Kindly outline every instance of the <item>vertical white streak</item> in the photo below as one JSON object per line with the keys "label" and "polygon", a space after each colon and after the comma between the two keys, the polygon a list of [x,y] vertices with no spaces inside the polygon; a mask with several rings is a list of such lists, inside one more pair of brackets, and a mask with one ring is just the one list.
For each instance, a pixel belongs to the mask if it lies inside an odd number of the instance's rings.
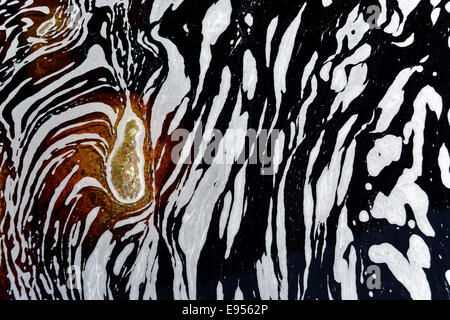
{"label": "vertical white streak", "polygon": [[227,0],[219,0],[208,9],[202,22],[202,31],[203,39],[201,47],[200,60],[200,74],[199,83],[195,100],[193,105],[196,106],[199,96],[204,84],[205,76],[212,58],[211,53],[211,47],[215,44],[222,33],[226,30],[230,23],[232,11],[231,1]]}
{"label": "vertical white streak", "polygon": [[301,84],[301,97],[303,98],[305,87],[306,89],[307,82],[310,78],[317,61],[318,57],[318,55],[317,51],[315,51],[310,60],[305,67],[304,70],[302,77]]}
{"label": "vertical white streak", "polygon": [[417,67],[404,69],[400,72],[389,88],[387,92],[377,107],[381,109],[381,114],[374,132],[376,133],[383,132],[388,128],[391,122],[400,109],[401,106],[404,100],[404,93],[403,89],[406,84],[411,76],[416,72],[421,72],[423,68]]}
{"label": "vertical white streak", "polygon": [[261,260],[256,262],[256,268],[258,283],[258,287],[262,300],[274,300],[279,298],[278,293],[278,283],[277,278],[275,274],[274,263],[271,257],[271,249],[273,241],[272,232],[272,221],[273,201],[271,198],[270,202],[269,211],[267,222],[267,227],[265,237],[265,253],[261,258]]}
{"label": "vertical white streak", "polygon": [[167,78],[164,82],[155,100],[152,108],[151,131],[151,138],[153,142],[156,142],[160,135],[166,116],[178,107],[190,89],[190,81],[185,74],[185,69],[184,58],[179,52],[175,44],[168,40],[159,36],[159,25],[152,30],[152,35],[156,41],[160,41],[165,48],[167,53],[167,59],[169,67]]}
{"label": "vertical white streak", "polygon": [[256,86],[258,79],[258,77],[256,65],[256,61],[250,50],[246,50],[244,54],[243,63],[243,89],[247,94],[248,99],[253,99],[255,92]]}
{"label": "vertical white streak", "polygon": [[115,244],[112,240],[113,236],[110,231],[106,231],[99,239],[94,250],[87,260],[83,273],[83,288],[84,298],[88,300],[102,300],[106,298],[108,281],[107,280],[106,265],[108,261]]}
{"label": "vertical white streak", "polygon": [[227,246],[225,256],[225,258],[228,258],[234,241],[234,239],[237,234],[240,227],[241,221],[243,214],[244,203],[245,189],[245,180],[246,166],[243,166],[236,177],[234,187],[233,205],[230,213],[229,220],[227,227]]}
{"label": "vertical white streak", "polygon": [[268,67],[270,66],[271,58],[271,52],[272,40],[278,24],[278,17],[275,17],[270,23],[267,30],[266,43],[265,53],[266,57],[266,66]]}
{"label": "vertical white streak", "polygon": [[274,86],[276,101],[276,112],[275,121],[276,121],[279,110],[281,104],[282,94],[286,92],[286,76],[290,63],[294,47],[297,34],[301,21],[301,17],[303,12],[306,7],[306,3],[305,3],[296,17],[287,29],[285,33],[282,38],[279,48],[277,56],[274,67]]}
{"label": "vertical white streak", "polygon": [[344,300],[354,300],[358,299],[356,285],[356,271],[355,267],[356,263],[356,254],[353,245],[350,250],[349,262],[343,257],[348,247],[354,238],[350,228],[348,226],[347,209],[345,205],[340,214],[336,234],[335,257],[333,271],[334,269],[334,277],[337,282],[341,284],[341,298]]}
{"label": "vertical white streak", "polygon": [[315,207],[314,200],[312,192],[312,187],[310,182],[312,170],[320,151],[320,149],[322,142],[324,133],[323,130],[315,146],[312,150],[309,157],[304,189],[303,200],[303,213],[305,228],[305,269],[303,281],[304,292],[303,293],[303,298],[307,288],[309,272],[309,269],[312,258],[312,250],[311,235],[313,223],[313,218]]}
{"label": "vertical white streak", "polygon": [[448,189],[450,189],[450,159],[449,152],[445,144],[444,143],[440,149],[438,161],[441,173],[441,179],[444,186]]}

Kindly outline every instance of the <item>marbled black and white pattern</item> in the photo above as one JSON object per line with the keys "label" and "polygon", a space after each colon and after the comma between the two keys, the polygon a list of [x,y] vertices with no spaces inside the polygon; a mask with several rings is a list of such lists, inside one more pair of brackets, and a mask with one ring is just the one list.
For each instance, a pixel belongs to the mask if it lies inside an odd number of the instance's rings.
{"label": "marbled black and white pattern", "polygon": [[[0,299],[450,299],[450,158],[449,154],[450,90],[450,3],[446,0],[136,0],[0,0]],[[202,159],[212,138],[206,131],[218,128],[224,136],[215,143],[224,150],[234,129],[255,130],[258,135],[266,131],[275,143],[263,152],[272,158],[273,175],[261,174],[262,165],[250,161],[218,163],[168,161],[174,146],[173,133],[181,129],[189,133],[189,142],[202,135],[204,143],[197,148],[187,143],[184,149],[194,148],[197,159]],[[140,134],[135,198],[120,199],[112,184],[110,160],[128,119],[135,119]],[[379,267],[380,288],[370,288],[369,267]],[[68,270],[74,267],[80,276],[75,286],[68,286]],[[247,145],[240,143],[230,153],[238,156]]]}

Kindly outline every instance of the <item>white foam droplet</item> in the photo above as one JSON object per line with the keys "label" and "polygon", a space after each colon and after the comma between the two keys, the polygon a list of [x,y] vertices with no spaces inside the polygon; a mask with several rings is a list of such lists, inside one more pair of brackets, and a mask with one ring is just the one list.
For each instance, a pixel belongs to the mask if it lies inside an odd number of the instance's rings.
{"label": "white foam droplet", "polygon": [[249,13],[248,12],[244,19],[247,25],[251,27],[253,24],[253,16]]}
{"label": "white foam droplet", "polygon": [[359,216],[359,220],[364,223],[369,221],[369,215],[367,211],[364,210],[360,212]]}

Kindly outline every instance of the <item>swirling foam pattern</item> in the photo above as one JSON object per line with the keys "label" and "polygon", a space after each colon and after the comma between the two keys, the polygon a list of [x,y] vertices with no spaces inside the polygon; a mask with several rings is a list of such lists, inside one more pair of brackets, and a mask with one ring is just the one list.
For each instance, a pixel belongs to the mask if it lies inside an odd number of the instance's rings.
{"label": "swirling foam pattern", "polygon": [[[0,299],[395,299],[450,299],[449,201],[450,2],[435,0],[321,0],[139,0],[0,0]],[[224,134],[219,144],[222,149],[232,129],[255,129],[258,135],[279,129],[273,153],[273,175],[261,175],[261,167],[248,160],[241,163],[172,162],[173,134],[179,128],[191,133],[191,138],[214,127]],[[381,288],[368,288],[368,266],[380,267]],[[68,285],[68,270],[75,266],[78,274],[77,286]],[[367,8],[380,8],[376,26],[370,24]],[[205,155],[205,147],[196,149],[199,159]]]}

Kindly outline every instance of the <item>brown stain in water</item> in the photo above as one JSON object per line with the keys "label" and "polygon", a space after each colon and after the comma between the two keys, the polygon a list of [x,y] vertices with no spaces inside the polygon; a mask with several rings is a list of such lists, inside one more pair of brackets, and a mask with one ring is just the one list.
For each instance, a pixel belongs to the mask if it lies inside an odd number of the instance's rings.
{"label": "brown stain in water", "polygon": [[[163,211],[168,198],[177,185],[175,181],[163,195],[160,191],[172,173],[175,166],[170,157],[172,149],[176,144],[167,133],[170,118],[165,121],[162,136],[155,142],[150,141],[150,123],[153,101],[143,103],[142,94],[136,93],[127,98],[124,92],[102,86],[98,80],[99,76],[98,71],[83,75],[89,84],[80,88],[75,88],[62,97],[69,102],[62,107],[66,109],[75,108],[79,105],[89,103],[103,103],[109,105],[117,114],[117,123],[109,124],[109,118],[103,113],[90,113],[54,128],[43,138],[33,158],[33,163],[37,163],[38,159],[57,142],[72,135],[95,134],[101,139],[80,141],[75,144],[68,144],[52,153],[51,158],[44,160],[37,175],[43,179],[36,197],[25,204],[31,213],[31,218],[18,227],[13,225],[18,222],[6,218],[6,202],[4,193],[0,193],[0,221],[4,221],[6,231],[10,226],[19,229],[23,237],[33,242],[33,247],[27,248],[15,258],[9,257],[11,263],[24,270],[30,265],[40,266],[42,262],[35,248],[45,247],[48,257],[57,257],[70,251],[71,245],[71,237],[70,230],[80,222],[84,226],[90,212],[98,210],[98,214],[92,222],[83,243],[86,256],[92,251],[101,235],[108,231],[114,232],[113,238],[117,239],[133,228],[134,223],[116,229],[117,222],[130,218],[139,216],[149,209],[151,203],[155,202],[155,210],[145,218],[149,227],[153,227],[153,215]],[[138,124],[133,120],[126,125],[124,140],[121,147],[113,157],[111,166],[114,186],[123,198],[134,198],[145,187],[145,193],[137,202],[128,204],[116,200],[108,190],[104,155],[110,156],[118,136],[113,127],[118,124],[124,113],[126,99],[131,99],[132,111],[142,120],[144,133],[143,154],[144,185],[141,185],[138,169],[132,172],[129,168],[137,168],[138,158],[136,151],[136,130]],[[30,77],[35,81],[47,76],[51,77],[42,84],[24,89],[24,97],[33,93],[63,75],[50,76],[75,61],[76,65],[82,62],[86,54],[80,47],[44,54],[27,64],[20,76],[24,78]],[[51,11],[48,15],[36,12],[19,15],[17,24],[21,25],[20,18],[31,18],[35,24],[19,37],[20,45],[26,45],[28,37],[37,37],[37,29],[55,14],[59,2],[38,0],[35,4],[44,4],[50,7]],[[16,169],[10,159],[2,154],[0,158],[4,164],[0,169],[0,191],[4,190],[9,178],[13,179],[21,175],[20,168]],[[9,285],[4,259],[0,259],[0,298],[8,296]],[[104,189],[94,186],[85,187],[76,192],[76,196],[69,200],[69,196],[80,181],[88,176],[97,180]],[[28,55],[46,46],[50,46],[61,39],[42,36],[47,41],[33,46],[24,54]],[[16,245],[13,238],[5,238],[6,256]],[[55,191],[66,178],[67,182],[55,201]],[[0,141],[5,144],[3,151],[11,153],[7,140],[0,137]],[[49,227],[44,238],[42,224],[47,219]],[[55,24],[63,28],[64,20],[56,19]],[[51,161],[61,156],[61,161],[56,164]],[[53,200],[51,211],[48,218],[47,213]],[[44,168],[50,166],[51,170],[44,173]],[[66,225],[65,229],[58,228],[57,225]],[[19,197],[15,194],[14,201]],[[94,88],[88,91],[86,87]]]}

